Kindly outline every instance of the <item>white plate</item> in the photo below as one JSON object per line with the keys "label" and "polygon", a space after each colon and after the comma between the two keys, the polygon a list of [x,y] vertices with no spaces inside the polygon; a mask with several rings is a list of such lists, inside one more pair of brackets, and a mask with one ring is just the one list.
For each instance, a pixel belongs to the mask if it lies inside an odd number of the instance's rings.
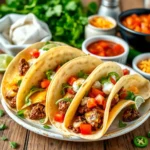
{"label": "white plate", "polygon": [[[9,109],[4,100],[3,98],[2,100],[2,104],[5,110],[10,117],[20,125],[29,130],[38,134],[48,137],[61,140],[69,141],[84,142],[89,142],[94,140],[85,140],[78,137],[72,136],[64,136],[62,132],[54,127],[51,127],[51,129],[45,129],[43,126],[43,125],[38,124],[25,119],[22,119],[17,116],[16,115],[13,111]],[[119,128],[118,125],[118,121],[120,116],[118,115],[106,133],[103,137],[95,141],[97,141],[104,140],[112,138],[119,136],[120,136],[129,132],[133,130],[138,127],[148,119],[150,115],[150,100],[149,100],[141,106],[139,112],[140,110],[141,117],[138,119],[127,124],[128,125],[124,128]],[[120,64],[119,64],[122,68],[122,69],[126,68],[130,70],[130,74],[136,74],[136,72],[134,70],[127,66]]]}

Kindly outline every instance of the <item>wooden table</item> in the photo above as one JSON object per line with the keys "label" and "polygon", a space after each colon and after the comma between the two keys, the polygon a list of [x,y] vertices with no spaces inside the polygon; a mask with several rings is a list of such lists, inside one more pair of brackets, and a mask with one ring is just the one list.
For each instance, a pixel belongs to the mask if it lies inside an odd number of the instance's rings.
{"label": "wooden table", "polygon": [[[3,131],[0,131],[0,137],[4,136],[8,137],[9,141],[14,141],[18,143],[19,145],[18,150],[139,150],[139,148],[134,147],[132,143],[132,139],[136,136],[141,135],[146,136],[148,131],[150,131],[150,118],[142,125],[133,131],[129,133],[119,137],[108,140],[95,142],[83,143],[85,142],[79,143],[75,142],[71,142],[56,140],[38,135],[34,133],[27,130],[19,125],[15,122],[5,113],[5,115],[4,116],[0,118],[0,124],[4,123],[9,127]],[[124,11],[128,8],[141,7],[143,7],[142,0],[131,1],[129,0],[124,1],[122,0],[121,3],[121,7]],[[4,141],[0,140],[0,150],[11,150],[10,146],[8,141]],[[145,148],[142,150],[150,150],[150,144]],[[1,80],[3,75],[1,73],[0,76],[0,82]],[[3,109],[2,105],[0,103],[0,109]]]}

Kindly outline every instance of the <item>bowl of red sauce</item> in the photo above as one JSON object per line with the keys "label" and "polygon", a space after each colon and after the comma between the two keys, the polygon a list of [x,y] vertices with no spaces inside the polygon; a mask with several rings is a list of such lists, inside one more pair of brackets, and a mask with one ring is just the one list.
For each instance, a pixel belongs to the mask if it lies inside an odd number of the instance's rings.
{"label": "bowl of red sauce", "polygon": [[114,36],[106,35],[101,35],[99,36],[95,36],[87,39],[83,42],[82,47],[82,51],[87,54],[94,56],[104,61],[115,61],[124,64],[126,63],[129,51],[129,47],[127,43],[122,39],[118,37]]}

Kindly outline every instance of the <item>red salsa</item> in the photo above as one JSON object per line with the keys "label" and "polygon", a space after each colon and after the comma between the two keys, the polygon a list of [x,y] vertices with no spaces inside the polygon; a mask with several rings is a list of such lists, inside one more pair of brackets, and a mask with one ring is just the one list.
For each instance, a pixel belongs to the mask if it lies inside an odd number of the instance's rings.
{"label": "red salsa", "polygon": [[97,42],[92,43],[87,47],[88,51],[92,53],[93,54],[100,56],[107,56],[105,57],[117,56],[123,53],[124,52],[124,48],[119,44],[113,42],[101,40],[99,41],[95,41]]}

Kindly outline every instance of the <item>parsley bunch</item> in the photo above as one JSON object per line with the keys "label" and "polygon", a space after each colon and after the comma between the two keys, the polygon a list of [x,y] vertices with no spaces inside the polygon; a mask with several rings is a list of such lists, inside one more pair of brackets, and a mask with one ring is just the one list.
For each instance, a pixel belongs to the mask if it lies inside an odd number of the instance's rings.
{"label": "parsley bunch", "polygon": [[26,14],[31,13],[35,14],[37,17],[47,23],[51,31],[53,36],[52,40],[64,42],[76,47],[80,48],[82,43],[84,39],[84,27],[87,23],[87,16],[90,15],[94,14],[97,12],[98,6],[93,2],[90,3],[86,9],[84,8],[83,7],[80,0],[41,0],[24,0],[26,1],[18,0],[6,0],[6,4],[1,5],[0,8],[0,18],[7,14],[12,13]]}

